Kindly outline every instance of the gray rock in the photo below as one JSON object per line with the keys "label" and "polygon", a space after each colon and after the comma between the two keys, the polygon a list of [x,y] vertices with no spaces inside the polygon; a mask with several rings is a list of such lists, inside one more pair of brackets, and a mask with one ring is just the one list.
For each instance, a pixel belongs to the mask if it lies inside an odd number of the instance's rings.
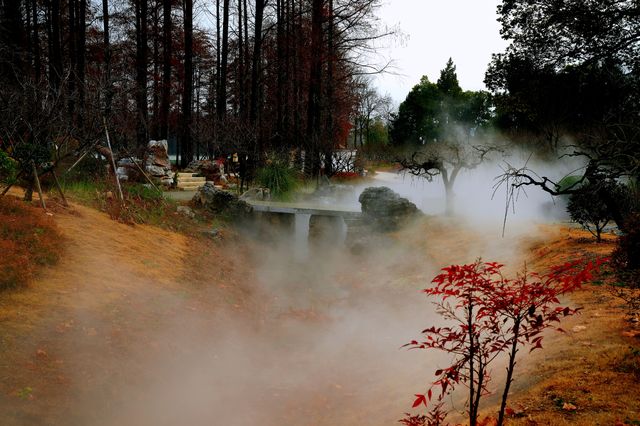
{"label": "gray rock", "polygon": [[164,177],[168,174],[166,169],[158,166],[152,165],[146,165],[146,170],[149,175],[160,178]]}
{"label": "gray rock", "polygon": [[178,213],[190,218],[194,218],[195,216],[195,214],[191,208],[187,206],[179,206],[178,205],[177,210]]}
{"label": "gray rock", "polygon": [[245,218],[252,212],[253,208],[249,204],[244,201],[239,199],[235,194],[216,188],[213,183],[208,182],[201,186],[197,191],[192,200],[195,205],[206,209],[217,214],[227,214],[235,218]]}
{"label": "gray rock", "polygon": [[268,188],[251,188],[244,193],[240,197],[241,200],[271,200],[270,191]]}
{"label": "gray rock", "polygon": [[148,144],[148,148],[153,149],[158,149],[165,152],[168,152],[168,144],[167,140],[150,140]]}
{"label": "gray rock", "polygon": [[122,181],[128,181],[129,179],[128,171],[130,170],[126,167],[120,166],[116,168],[116,174],[119,180]]}
{"label": "gray rock", "polygon": [[401,197],[396,193],[387,187],[369,187],[364,190],[359,198],[363,215],[362,219],[373,226],[377,230],[384,232],[397,230],[400,226],[408,220],[423,214],[415,205],[407,199]]}
{"label": "gray rock", "polygon": [[222,237],[222,235],[219,229],[215,228],[211,229],[207,229],[200,232],[205,236],[215,240],[223,238]]}

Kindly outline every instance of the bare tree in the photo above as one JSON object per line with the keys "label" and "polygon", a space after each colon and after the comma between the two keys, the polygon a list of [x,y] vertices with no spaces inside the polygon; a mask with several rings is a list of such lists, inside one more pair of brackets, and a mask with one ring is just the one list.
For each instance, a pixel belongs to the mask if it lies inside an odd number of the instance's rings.
{"label": "bare tree", "polygon": [[435,176],[441,176],[445,191],[446,202],[445,214],[450,215],[454,213],[455,197],[454,187],[456,179],[463,170],[473,170],[483,163],[489,154],[501,150],[496,146],[475,145],[471,143],[463,130],[457,129],[449,132],[449,136],[443,140],[426,144],[424,148],[415,152],[408,158],[404,158],[399,161],[405,171],[413,175],[422,177],[431,182]]}

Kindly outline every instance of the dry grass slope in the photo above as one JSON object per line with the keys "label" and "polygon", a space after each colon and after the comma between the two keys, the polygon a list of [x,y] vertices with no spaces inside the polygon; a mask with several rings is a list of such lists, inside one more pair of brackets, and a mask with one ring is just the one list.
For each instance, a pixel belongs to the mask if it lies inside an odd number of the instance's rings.
{"label": "dry grass slope", "polygon": [[57,262],[61,248],[61,235],[53,219],[42,210],[20,201],[12,196],[8,195],[0,198],[0,290],[20,287],[29,282],[40,267],[44,265],[51,265]]}

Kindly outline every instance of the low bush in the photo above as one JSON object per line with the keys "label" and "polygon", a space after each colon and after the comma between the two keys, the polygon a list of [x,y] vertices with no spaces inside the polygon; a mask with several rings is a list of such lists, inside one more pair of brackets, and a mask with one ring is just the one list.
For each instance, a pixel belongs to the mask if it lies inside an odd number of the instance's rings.
{"label": "low bush", "polygon": [[53,220],[40,209],[33,207],[10,196],[0,197],[0,259],[0,290],[16,288],[26,284],[31,280],[39,267],[56,263],[59,257],[61,248],[61,236]]}
{"label": "low bush", "polygon": [[572,220],[582,226],[582,228],[588,231],[596,238],[597,242],[601,242],[601,235],[604,229],[609,223],[613,221],[613,217],[609,208],[603,197],[604,191],[609,196],[620,200],[625,211],[629,209],[629,189],[625,186],[615,182],[604,182],[596,184],[588,184],[582,187],[580,191],[570,196],[567,208]]}
{"label": "low bush", "polygon": [[295,190],[298,185],[298,176],[296,171],[290,167],[286,162],[274,159],[270,161],[263,167],[257,171],[256,179],[259,185],[269,189],[272,196],[277,199],[281,199],[286,198]]}
{"label": "low bush", "polygon": [[0,150],[0,184],[12,184],[16,181],[17,167],[17,163],[12,159],[9,156],[4,150]]}

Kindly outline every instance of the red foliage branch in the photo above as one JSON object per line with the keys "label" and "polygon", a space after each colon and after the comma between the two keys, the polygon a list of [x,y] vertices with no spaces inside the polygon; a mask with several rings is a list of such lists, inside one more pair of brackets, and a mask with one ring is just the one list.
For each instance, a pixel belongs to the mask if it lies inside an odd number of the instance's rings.
{"label": "red foliage branch", "polygon": [[408,425],[441,425],[444,421],[443,400],[458,384],[468,387],[468,413],[471,426],[477,425],[478,411],[481,397],[489,393],[490,365],[500,354],[507,352],[509,361],[501,406],[498,419],[498,426],[503,424],[507,398],[513,375],[519,348],[526,345],[531,347],[530,351],[542,348],[543,331],[551,326],[561,331],[556,325],[562,318],[576,313],[580,310],[561,306],[559,297],[578,288],[584,283],[592,279],[592,274],[605,260],[584,264],[580,262],[568,263],[555,268],[547,274],[538,274],[525,270],[513,279],[505,278],[502,273],[503,264],[477,261],[473,264],[448,266],[432,280],[433,287],[423,290],[427,295],[439,298],[435,303],[437,312],[452,324],[445,327],[431,327],[422,331],[424,339],[412,341],[404,346],[413,349],[437,349],[454,355],[454,362],[449,366],[435,371],[436,378],[424,394],[417,394],[413,404],[413,408],[423,405],[427,408],[437,388],[437,401],[427,416],[407,416],[399,422]]}

